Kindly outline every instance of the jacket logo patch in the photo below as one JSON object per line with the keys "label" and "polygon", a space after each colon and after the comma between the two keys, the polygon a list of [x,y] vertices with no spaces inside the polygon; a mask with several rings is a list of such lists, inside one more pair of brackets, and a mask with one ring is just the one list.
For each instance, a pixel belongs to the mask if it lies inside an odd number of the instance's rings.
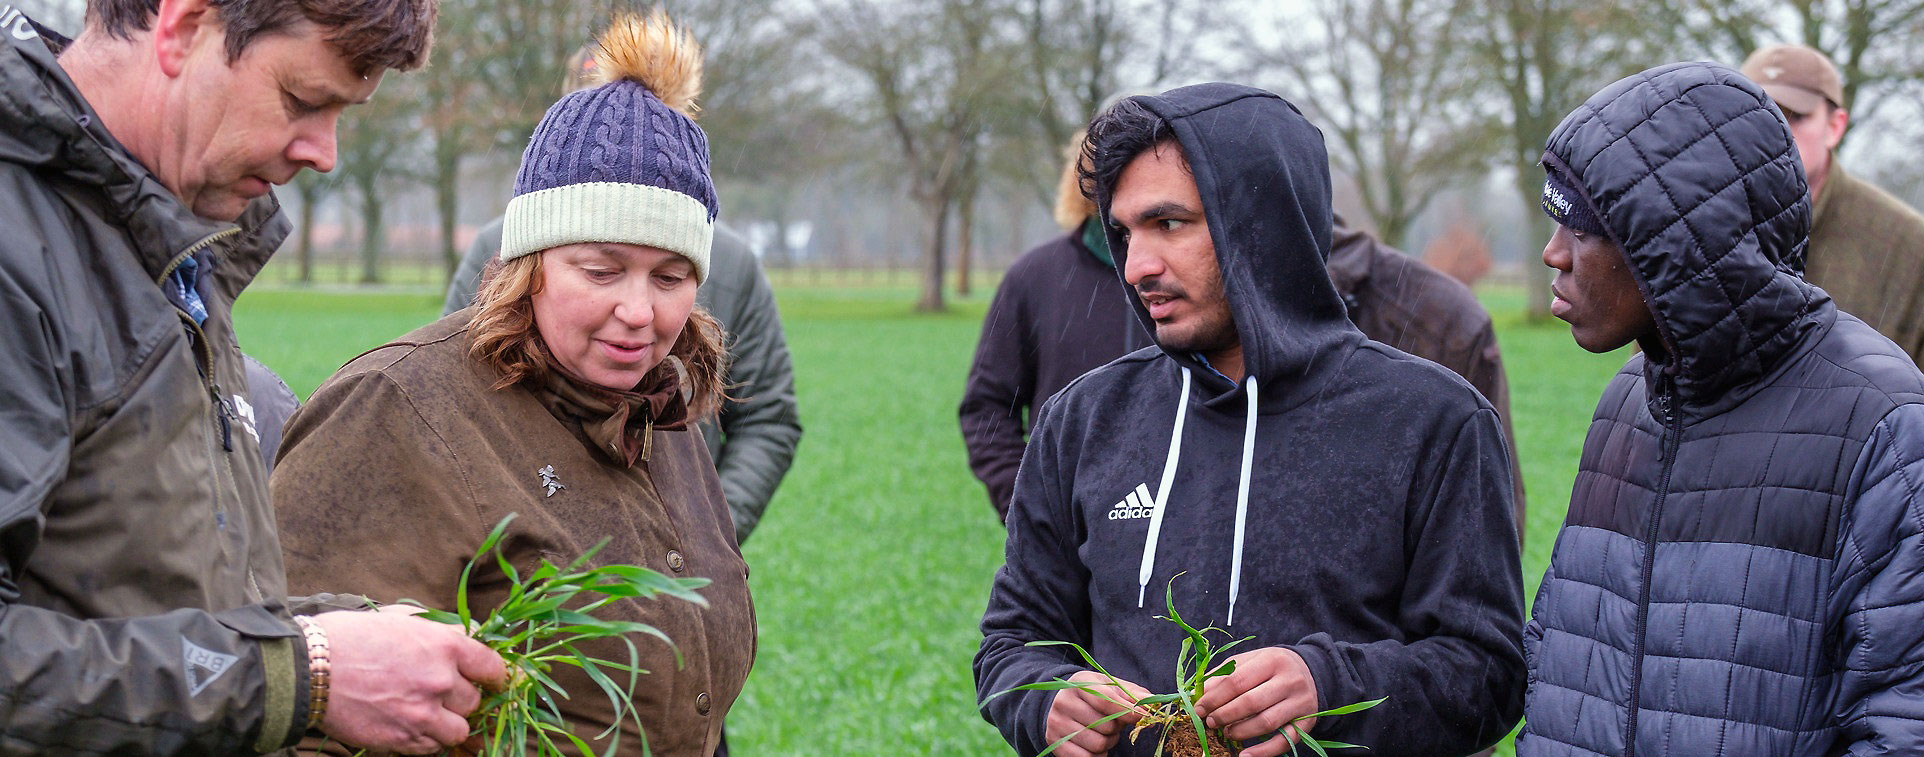
{"label": "jacket logo patch", "polygon": [[33,40],[39,35],[22,11],[9,4],[0,5],[0,29],[6,29],[14,39],[21,41]]}
{"label": "jacket logo patch", "polygon": [[196,696],[231,668],[238,659],[237,656],[215,652],[199,646],[183,637],[183,655],[186,680],[191,696]]}
{"label": "jacket logo patch", "polygon": [[553,466],[547,465],[537,471],[541,481],[540,485],[546,489],[545,497],[551,497],[558,490],[568,488],[563,484],[559,482]]}
{"label": "jacket logo patch", "polygon": [[1148,489],[1146,484],[1138,484],[1136,488],[1111,507],[1108,516],[1108,520],[1147,519],[1153,516],[1156,505]]}
{"label": "jacket logo patch", "polygon": [[240,394],[235,394],[232,398],[238,419],[242,422],[242,427],[250,434],[258,445],[261,440],[257,427],[256,414],[251,404]]}

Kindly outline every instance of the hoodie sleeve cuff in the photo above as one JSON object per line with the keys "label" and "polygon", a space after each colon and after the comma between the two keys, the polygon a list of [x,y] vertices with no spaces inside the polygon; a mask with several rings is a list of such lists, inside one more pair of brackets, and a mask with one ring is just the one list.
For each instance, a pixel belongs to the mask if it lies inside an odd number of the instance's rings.
{"label": "hoodie sleeve cuff", "polygon": [[[1047,730],[1048,716],[1055,696],[1059,695],[1061,691],[1021,691],[1016,716],[1016,730],[1025,744],[1018,745],[1017,751],[1022,754],[1037,754],[1049,745]],[[1058,668],[1046,671],[1036,681],[1045,681],[1068,678],[1086,669],[1076,665],[1064,665]]]}
{"label": "hoodie sleeve cuff", "polygon": [[1317,712],[1350,703],[1348,686],[1344,684],[1335,667],[1334,662],[1327,649],[1309,640],[1305,642],[1284,647],[1295,652],[1301,657],[1309,671],[1317,696]]}

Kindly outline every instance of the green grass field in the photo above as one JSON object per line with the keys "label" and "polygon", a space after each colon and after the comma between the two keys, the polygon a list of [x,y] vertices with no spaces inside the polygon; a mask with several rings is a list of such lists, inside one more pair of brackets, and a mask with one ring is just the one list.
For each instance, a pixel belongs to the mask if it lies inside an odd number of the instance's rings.
{"label": "green grass field", "polygon": [[[966,465],[955,414],[987,294],[958,302],[947,315],[912,315],[908,288],[788,285],[777,290],[795,364],[805,434],[794,467],[760,527],[745,547],[760,626],[759,655],[747,690],[729,719],[731,747],[740,755],[835,755],[881,753],[964,755],[1007,753],[997,733],[975,714],[969,662],[980,638],[976,626],[1002,551],[1002,529]],[[1601,387],[1627,355],[1591,355],[1574,346],[1562,324],[1526,324],[1519,316],[1520,292],[1485,295],[1498,320],[1530,508],[1523,569],[1527,595],[1533,595],[1565,509],[1586,425]],[[243,297],[237,317],[241,343],[305,396],[343,362],[436,316],[439,293],[358,293],[266,288]]]}

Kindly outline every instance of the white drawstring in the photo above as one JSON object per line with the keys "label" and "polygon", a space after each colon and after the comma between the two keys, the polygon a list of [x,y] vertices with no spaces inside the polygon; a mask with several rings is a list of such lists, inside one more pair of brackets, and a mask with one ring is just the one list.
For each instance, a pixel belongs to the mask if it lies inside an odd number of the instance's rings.
{"label": "white drawstring", "polygon": [[1240,476],[1234,527],[1231,574],[1229,589],[1229,607],[1227,625],[1233,625],[1235,608],[1240,586],[1240,579],[1255,437],[1258,415],[1258,386],[1254,375],[1246,379],[1247,401],[1247,415],[1243,445]]}
{"label": "white drawstring", "polygon": [[1172,432],[1172,436],[1161,480],[1153,502],[1146,503],[1151,509],[1151,521],[1143,552],[1139,574],[1139,590],[1138,607],[1143,608],[1146,589],[1153,573],[1159,535],[1165,512],[1165,504],[1170,493],[1179,460],[1192,374],[1187,367],[1183,367],[1181,393]]}

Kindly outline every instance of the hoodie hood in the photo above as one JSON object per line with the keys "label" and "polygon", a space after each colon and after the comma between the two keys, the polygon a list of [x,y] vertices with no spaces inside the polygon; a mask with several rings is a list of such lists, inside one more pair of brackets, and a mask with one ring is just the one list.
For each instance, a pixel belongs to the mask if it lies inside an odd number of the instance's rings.
{"label": "hoodie hood", "polygon": [[[1181,367],[1179,393],[1168,447],[1153,499],[1146,488],[1138,494],[1152,503],[1168,503],[1183,460],[1184,436],[1192,399],[1209,411],[1243,416],[1227,589],[1228,623],[1234,624],[1240,591],[1257,428],[1263,415],[1284,412],[1318,395],[1324,380],[1340,373],[1340,365],[1364,335],[1353,326],[1326,269],[1332,225],[1330,177],[1321,133],[1291,104],[1270,92],[1239,85],[1213,82],[1132,99],[1171,124],[1198,190],[1243,354],[1245,376],[1239,384],[1229,382],[1194,353],[1162,349]],[[1144,606],[1155,569],[1166,508],[1153,506],[1138,572],[1138,607]],[[1128,247],[1118,228],[1109,224],[1107,237],[1119,276],[1126,276]],[[1156,324],[1138,298],[1131,296],[1131,307],[1153,336]],[[1101,206],[1102,218],[1111,218],[1111,207]]]}
{"label": "hoodie hood", "polygon": [[1581,202],[1591,203],[1612,239],[1623,248],[1660,333],[1661,345],[1648,345],[1647,379],[1653,382],[1673,382],[1684,410],[1702,417],[1742,401],[1814,330],[1835,315],[1826,295],[1800,278],[1811,220],[1807,185],[1789,128],[1765,92],[1737,72],[1714,63],[1694,62],[1657,67],[1615,82],[1568,115],[1550,136],[1542,162],[1576,180]]}
{"label": "hoodie hood", "polygon": [[[1324,266],[1331,250],[1331,179],[1322,135],[1295,106],[1270,92],[1241,85],[1210,83],[1130,98],[1169,122],[1191,170],[1203,204],[1227,298],[1242,347],[1245,370],[1262,388],[1261,406],[1267,411],[1285,409],[1314,396],[1320,368],[1332,368],[1337,351],[1364,340],[1351,323]],[[1244,390],[1221,379],[1192,353],[1164,351],[1196,376],[1197,400],[1215,409],[1241,413],[1235,397]],[[1110,225],[1107,236],[1119,274],[1126,269],[1128,248],[1118,231]],[[1146,308],[1131,294],[1132,308],[1152,335],[1156,328]],[[1106,205],[1099,210],[1106,219],[1111,211]]]}
{"label": "hoodie hood", "polygon": [[233,266],[225,266],[216,276],[237,287],[253,277],[291,228],[271,194],[254,201],[235,224],[197,217],[109,133],[55,58],[68,41],[35,24],[35,34],[23,39],[17,34],[1,35],[0,56],[0,161],[24,166],[57,182],[81,188],[72,194],[80,201],[95,204],[102,217],[121,219],[141,263],[152,277],[158,280],[182,253],[210,236],[239,227],[241,238],[228,248],[238,251]]}

